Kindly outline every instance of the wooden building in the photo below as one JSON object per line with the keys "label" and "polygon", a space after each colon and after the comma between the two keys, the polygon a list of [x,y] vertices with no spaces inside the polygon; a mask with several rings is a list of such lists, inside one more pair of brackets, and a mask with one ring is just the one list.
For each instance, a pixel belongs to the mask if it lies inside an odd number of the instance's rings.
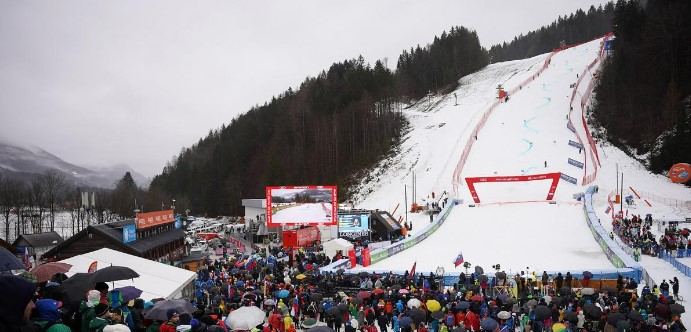
{"label": "wooden building", "polygon": [[136,256],[180,267],[183,258],[186,254],[186,247],[184,243],[185,234],[183,230],[179,229],[180,225],[174,218],[165,218],[164,222],[141,223],[134,219],[123,220],[109,223],[90,225],[43,255],[43,261],[58,261],[104,248],[108,248]]}
{"label": "wooden building", "polygon": [[40,259],[43,254],[51,249],[64,242],[64,240],[57,232],[53,231],[51,232],[32,234],[22,234],[14,241],[12,245],[17,248],[20,252],[24,253],[24,248],[28,248],[29,254],[31,255],[36,259]]}

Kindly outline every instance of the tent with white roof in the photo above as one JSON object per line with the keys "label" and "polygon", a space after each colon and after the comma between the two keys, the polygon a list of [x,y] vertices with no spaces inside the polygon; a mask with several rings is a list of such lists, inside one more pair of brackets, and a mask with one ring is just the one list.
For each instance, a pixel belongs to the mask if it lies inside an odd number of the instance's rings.
{"label": "tent with white roof", "polygon": [[194,272],[117,251],[106,248],[98,250],[69,258],[59,262],[71,264],[72,268],[65,274],[69,276],[81,272],[87,272],[90,265],[95,261],[98,269],[110,266],[126,266],[137,272],[141,277],[130,280],[125,280],[108,283],[111,289],[127,286],[133,286],[143,291],[140,297],[146,301],[157,298],[171,299],[186,298],[194,291],[194,281],[197,277]]}
{"label": "tent with white roof", "polygon": [[343,251],[345,255],[345,253],[349,250],[353,249],[354,247],[352,243],[346,240],[341,238],[337,238],[324,243],[323,244],[323,249],[328,258],[332,258],[339,251]]}

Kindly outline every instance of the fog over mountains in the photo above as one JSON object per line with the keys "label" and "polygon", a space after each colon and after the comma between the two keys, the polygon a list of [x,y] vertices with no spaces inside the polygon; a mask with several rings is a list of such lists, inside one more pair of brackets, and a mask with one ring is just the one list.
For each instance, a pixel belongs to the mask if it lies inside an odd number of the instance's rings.
{"label": "fog over mountains", "polygon": [[116,181],[123,177],[126,172],[130,172],[138,186],[148,186],[149,181],[146,177],[124,164],[115,165],[108,168],[88,168],[72,164],[38,147],[24,147],[6,142],[0,142],[0,173],[7,177],[26,181],[30,181],[37,176],[51,169],[57,170],[65,174],[66,182],[78,186],[112,189]]}

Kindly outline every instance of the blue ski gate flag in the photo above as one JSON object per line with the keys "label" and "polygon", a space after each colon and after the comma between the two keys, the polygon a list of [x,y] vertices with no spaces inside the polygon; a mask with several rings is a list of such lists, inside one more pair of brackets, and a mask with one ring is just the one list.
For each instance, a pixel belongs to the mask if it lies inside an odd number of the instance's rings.
{"label": "blue ski gate flag", "polygon": [[462,250],[456,258],[455,257],[454,263],[455,267],[457,267],[464,262],[464,260],[462,252]]}

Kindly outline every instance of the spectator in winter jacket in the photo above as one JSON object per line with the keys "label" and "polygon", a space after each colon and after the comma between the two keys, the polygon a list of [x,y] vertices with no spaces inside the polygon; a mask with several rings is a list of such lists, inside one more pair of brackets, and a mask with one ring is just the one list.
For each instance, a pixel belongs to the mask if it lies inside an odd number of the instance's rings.
{"label": "spectator in winter jacket", "polygon": [[379,326],[380,332],[387,332],[388,330],[387,325],[388,327],[388,318],[384,312],[381,312],[379,315],[378,319],[377,317],[377,325]]}
{"label": "spectator in winter jacket", "polygon": [[569,273],[571,272],[567,272],[564,280],[565,284],[565,286],[571,288],[572,279],[572,275]]}
{"label": "spectator in winter jacket", "polygon": [[563,277],[561,273],[559,272],[557,276],[557,277],[554,278],[555,286],[556,286],[556,290],[558,291],[562,288],[563,282]]}
{"label": "spectator in winter jacket", "polygon": [[179,312],[174,309],[170,309],[166,312],[168,320],[160,327],[159,331],[162,332],[175,332],[177,326],[179,322]]}
{"label": "spectator in winter jacket", "polygon": [[61,318],[61,314],[58,308],[58,302],[51,299],[44,299],[36,301],[36,307],[38,314],[34,324],[40,327],[42,331],[49,332],[68,332],[72,330],[65,325],[62,324]]}

